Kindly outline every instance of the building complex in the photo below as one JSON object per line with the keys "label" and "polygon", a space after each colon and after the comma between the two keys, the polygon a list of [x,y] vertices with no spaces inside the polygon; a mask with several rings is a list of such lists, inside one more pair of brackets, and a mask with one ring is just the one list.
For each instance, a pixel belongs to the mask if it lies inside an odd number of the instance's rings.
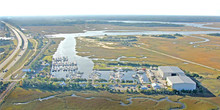
{"label": "building complex", "polygon": [[167,83],[167,85],[171,87],[172,89],[181,90],[195,90],[196,88],[196,83],[191,79],[187,76],[185,74],[180,68],[173,66],[159,66],[158,68],[158,72],[162,78],[162,79],[166,79]]}

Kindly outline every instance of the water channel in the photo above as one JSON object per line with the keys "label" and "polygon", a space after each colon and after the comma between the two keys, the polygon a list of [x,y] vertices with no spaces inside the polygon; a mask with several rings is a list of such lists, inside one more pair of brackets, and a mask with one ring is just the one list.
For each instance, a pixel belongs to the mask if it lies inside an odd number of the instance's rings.
{"label": "water channel", "polygon": [[[82,57],[77,55],[77,52],[75,48],[76,46],[76,42],[75,38],[77,37],[86,36],[101,36],[106,34],[109,35],[140,35],[144,34],[149,35],[168,34],[174,34],[178,33],[183,35],[200,34],[204,34],[215,33],[219,32],[220,34],[220,31],[123,31],[123,32],[116,30],[112,31],[108,31],[104,30],[105,31],[88,31],[84,33],[65,34],[60,34],[52,35],[52,37],[64,37],[65,39],[60,43],[56,52],[56,53],[53,55],[58,57],[63,56],[68,56],[71,62],[72,61],[76,61],[78,65],[79,71],[84,72],[83,78],[88,78],[90,74],[92,71],[94,65],[93,60],[87,57]],[[206,41],[202,41],[192,42],[190,44],[200,43],[209,41],[209,39],[204,38],[200,37],[200,40],[201,39]]]}
{"label": "water channel", "polygon": [[[90,74],[92,71],[94,65],[93,60],[87,57],[82,57],[77,55],[77,52],[75,48],[76,46],[76,42],[75,38],[77,37],[86,36],[101,36],[106,34],[109,35],[143,35],[141,34],[149,35],[168,34],[174,34],[178,33],[184,35],[189,35],[192,37],[198,38],[202,40],[203,41],[190,42],[189,44],[203,43],[209,41],[209,39],[201,37],[196,36],[192,36],[190,35],[197,34],[205,34],[216,33],[220,33],[220,31],[148,31],[122,30],[105,30],[101,31],[87,31],[84,33],[65,34],[61,34],[51,35],[49,36],[56,37],[64,37],[65,39],[60,43],[56,52],[54,55],[56,57],[64,56],[68,56],[71,61],[76,61],[78,65],[79,71],[84,72],[83,78],[88,78]],[[185,107],[185,105],[181,102],[176,102],[172,101],[167,97],[157,100],[152,98],[142,97],[129,97],[131,98],[127,98],[128,104],[126,104],[121,101],[120,100],[120,105],[125,106],[127,106],[133,103],[132,99],[146,99],[158,102],[166,100],[167,101],[171,103],[177,103],[181,104],[181,108],[178,109],[184,109]],[[218,28],[206,27],[205,24],[185,23],[172,23],[175,24],[182,24],[186,26],[190,26],[202,28],[211,29],[216,29],[220,30],[220,28]],[[31,101],[26,102],[22,102],[14,103],[16,105],[28,104],[35,101],[41,101],[48,100],[57,96],[53,95],[48,97],[36,99]],[[121,58],[124,58],[124,56],[122,56],[117,59],[114,60],[119,61],[120,61]],[[84,98],[88,100],[95,98],[96,97],[90,97],[88,98]],[[73,93],[72,97],[81,97],[74,94]],[[109,98],[105,98],[108,100],[113,101],[113,100]],[[169,22],[163,22],[166,23],[171,23]],[[141,21],[137,21],[140,22],[141,24]],[[133,23],[135,23],[134,20]],[[128,22],[130,21],[125,21]]]}
{"label": "water channel", "polygon": [[[185,104],[179,101],[175,102],[169,99],[167,98],[169,97],[162,98],[157,100],[152,98],[144,97],[130,97],[126,99],[129,103],[127,104],[121,101],[120,100],[120,105],[124,106],[128,106],[132,104],[133,103],[133,99],[145,99],[157,102],[160,102],[165,100],[171,103],[174,103],[181,104],[181,107],[179,108],[171,108],[171,110],[174,110],[185,109]],[[51,95],[53,96],[49,96],[44,98],[40,98],[25,102],[19,102],[13,104],[15,105],[23,105],[31,103],[35,101],[42,101],[51,99],[56,97],[56,95]],[[99,98],[97,97],[85,97],[79,96],[75,94],[72,94],[71,97],[78,97],[83,98],[87,100],[93,99],[95,98]],[[115,100],[108,98],[103,98],[109,101],[115,101]]]}

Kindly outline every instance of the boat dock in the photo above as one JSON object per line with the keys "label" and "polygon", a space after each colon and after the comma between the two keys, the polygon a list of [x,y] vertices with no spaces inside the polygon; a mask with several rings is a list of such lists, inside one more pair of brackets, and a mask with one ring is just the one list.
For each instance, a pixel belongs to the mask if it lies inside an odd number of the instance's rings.
{"label": "boat dock", "polygon": [[75,75],[76,74],[78,73],[78,69],[77,64],[78,63],[69,61],[68,57],[56,57],[52,59],[52,62],[51,73],[53,77],[57,78],[72,79]]}

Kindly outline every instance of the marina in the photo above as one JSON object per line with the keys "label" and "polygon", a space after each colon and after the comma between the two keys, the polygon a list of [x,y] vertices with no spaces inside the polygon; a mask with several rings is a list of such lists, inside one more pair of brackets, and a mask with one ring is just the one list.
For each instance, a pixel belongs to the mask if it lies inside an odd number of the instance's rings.
{"label": "marina", "polygon": [[73,62],[69,61],[68,57],[56,57],[52,59],[52,66],[51,71],[52,77],[59,78],[70,79],[77,78],[81,78],[81,75],[79,73],[81,72],[78,72],[78,68],[76,62]]}
{"label": "marina", "polygon": [[[195,37],[191,35],[198,34],[204,34],[217,33],[220,31],[151,31],[129,30],[102,30],[100,31],[87,31],[84,33],[80,33],[64,34],[46,35],[49,37],[56,37],[54,38],[64,37],[65,39],[60,43],[54,56],[58,57],[61,56],[68,56],[69,60],[72,61],[76,61],[78,65],[78,70],[84,73],[82,76],[82,78],[84,78],[88,79],[93,70],[94,64],[92,60],[100,60],[92,58],[94,59],[87,57],[83,57],[76,54],[78,53],[76,50],[76,37],[94,36],[113,35],[144,35],[142,34],[149,35],[170,34],[176,34],[176,33],[193,37]],[[205,38],[199,37],[200,40],[201,39],[205,41],[191,42],[188,43],[190,44],[202,43],[210,41],[208,40],[210,39]],[[117,59],[113,59],[116,61],[120,61],[121,58],[125,58],[122,56]],[[198,37],[196,35],[196,38],[198,38]],[[202,27],[201,27],[199,28],[204,28]]]}
{"label": "marina", "polygon": [[101,81],[117,83],[117,82],[128,83],[140,83],[145,84],[150,83],[149,78],[148,80],[147,73],[144,71],[143,70],[140,74],[140,71],[133,70],[127,71],[126,71],[122,69],[118,69],[114,71],[98,71],[94,70],[89,77],[89,79],[94,80],[101,80]]}

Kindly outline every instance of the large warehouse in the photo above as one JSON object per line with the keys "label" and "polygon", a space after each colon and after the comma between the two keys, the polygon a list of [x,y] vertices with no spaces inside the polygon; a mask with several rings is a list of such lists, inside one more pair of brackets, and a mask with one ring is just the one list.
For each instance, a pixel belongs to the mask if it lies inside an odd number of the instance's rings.
{"label": "large warehouse", "polygon": [[158,69],[158,71],[160,75],[162,78],[163,79],[165,79],[170,76],[185,76],[185,73],[179,68],[175,66],[159,66]]}
{"label": "large warehouse", "polygon": [[170,86],[173,88],[171,89],[182,90],[195,90],[196,88],[196,83],[188,77],[186,76],[169,76],[171,77],[167,77],[167,82],[168,86]]}

